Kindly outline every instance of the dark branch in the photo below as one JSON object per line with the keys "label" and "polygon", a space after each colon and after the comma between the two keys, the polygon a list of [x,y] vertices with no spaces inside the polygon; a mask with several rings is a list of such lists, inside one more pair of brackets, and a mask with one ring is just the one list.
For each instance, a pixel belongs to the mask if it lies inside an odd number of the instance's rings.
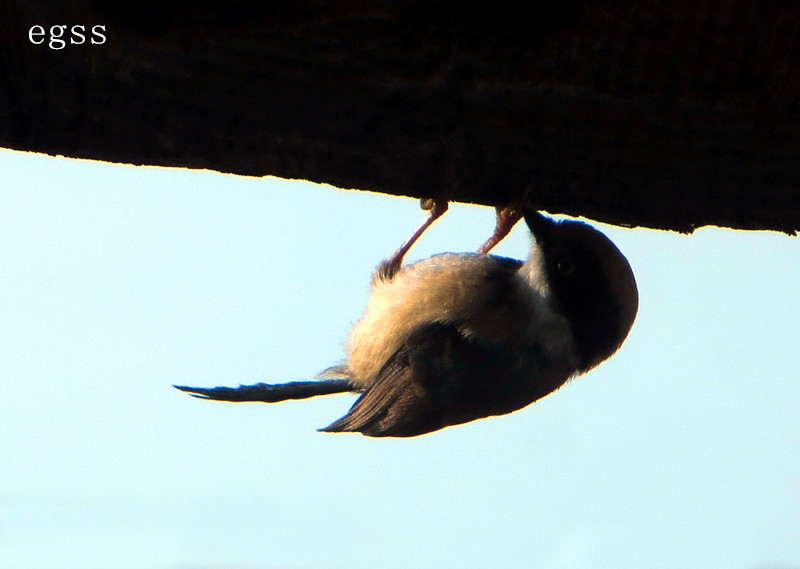
{"label": "dark branch", "polygon": [[[53,20],[53,0],[0,1],[0,147],[118,162],[216,170],[244,175],[305,179],[341,187],[496,206],[521,205],[618,224],[688,231],[707,224],[744,229],[800,230],[800,56],[800,3],[761,3],[755,11],[750,0],[720,2],[585,0],[546,0],[527,4],[524,18],[519,3],[416,0],[377,3],[356,1],[232,2],[72,0],[67,23],[86,25],[86,43],[65,30],[66,49],[55,51],[48,34],[39,45],[28,39],[32,24]],[[90,34],[93,25],[103,25],[105,41]]]}

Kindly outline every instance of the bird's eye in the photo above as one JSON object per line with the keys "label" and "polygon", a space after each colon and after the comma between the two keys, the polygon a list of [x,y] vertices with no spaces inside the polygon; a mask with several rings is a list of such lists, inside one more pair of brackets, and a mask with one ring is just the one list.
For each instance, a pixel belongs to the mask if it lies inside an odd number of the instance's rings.
{"label": "bird's eye", "polygon": [[559,273],[566,276],[571,274],[574,270],[574,264],[570,259],[566,258],[558,261],[557,266]]}

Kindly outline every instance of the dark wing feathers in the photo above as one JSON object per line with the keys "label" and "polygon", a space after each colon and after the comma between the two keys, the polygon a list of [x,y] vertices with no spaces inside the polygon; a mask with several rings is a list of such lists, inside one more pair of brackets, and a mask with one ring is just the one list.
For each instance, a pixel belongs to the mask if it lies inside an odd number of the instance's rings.
{"label": "dark wing feathers", "polygon": [[495,414],[493,404],[498,397],[502,397],[503,385],[508,384],[508,370],[502,363],[504,354],[499,353],[496,346],[485,346],[465,338],[456,325],[433,323],[421,327],[409,336],[404,345],[387,361],[374,380],[345,416],[322,430],[328,432],[357,431],[369,436],[385,436],[408,437],[426,433],[448,426]]}
{"label": "dark wing feathers", "polygon": [[408,397],[407,391],[413,386],[402,377],[409,371],[396,363],[385,366],[379,381],[372,386],[359,398],[346,415],[320,431],[333,432],[351,432],[358,431],[373,434],[372,436],[391,436],[398,426],[397,416],[403,406],[400,401]]}

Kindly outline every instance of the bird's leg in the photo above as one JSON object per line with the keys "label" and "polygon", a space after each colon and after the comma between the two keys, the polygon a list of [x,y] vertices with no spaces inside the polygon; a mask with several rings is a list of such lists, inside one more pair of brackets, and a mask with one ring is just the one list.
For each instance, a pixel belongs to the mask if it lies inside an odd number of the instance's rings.
{"label": "bird's leg", "polygon": [[405,255],[429,226],[446,212],[449,206],[447,200],[434,198],[420,200],[420,207],[424,210],[430,211],[427,218],[401,246],[393,255],[382,264],[385,274],[391,275],[397,272],[402,264]]}
{"label": "bird's leg", "polygon": [[504,238],[505,238],[514,226],[522,217],[522,211],[516,208],[496,206],[496,226],[492,235],[477,251],[480,253],[487,253],[492,249]]}

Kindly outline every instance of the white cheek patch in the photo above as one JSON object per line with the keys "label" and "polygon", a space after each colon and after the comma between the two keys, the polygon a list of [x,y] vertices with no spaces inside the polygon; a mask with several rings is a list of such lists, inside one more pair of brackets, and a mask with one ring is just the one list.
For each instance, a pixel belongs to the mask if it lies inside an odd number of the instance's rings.
{"label": "white cheek patch", "polygon": [[520,269],[519,274],[542,299],[549,299],[551,295],[548,279],[547,278],[544,255],[539,245],[533,240],[529,257]]}
{"label": "white cheek patch", "polygon": [[551,291],[546,269],[544,255],[538,243],[533,238],[530,254],[518,273],[519,277],[524,280],[533,298],[532,303],[536,316],[530,320],[527,336],[530,343],[539,345],[548,356],[555,359],[568,359],[572,366],[577,361],[574,355],[574,339],[569,322],[559,311]]}

